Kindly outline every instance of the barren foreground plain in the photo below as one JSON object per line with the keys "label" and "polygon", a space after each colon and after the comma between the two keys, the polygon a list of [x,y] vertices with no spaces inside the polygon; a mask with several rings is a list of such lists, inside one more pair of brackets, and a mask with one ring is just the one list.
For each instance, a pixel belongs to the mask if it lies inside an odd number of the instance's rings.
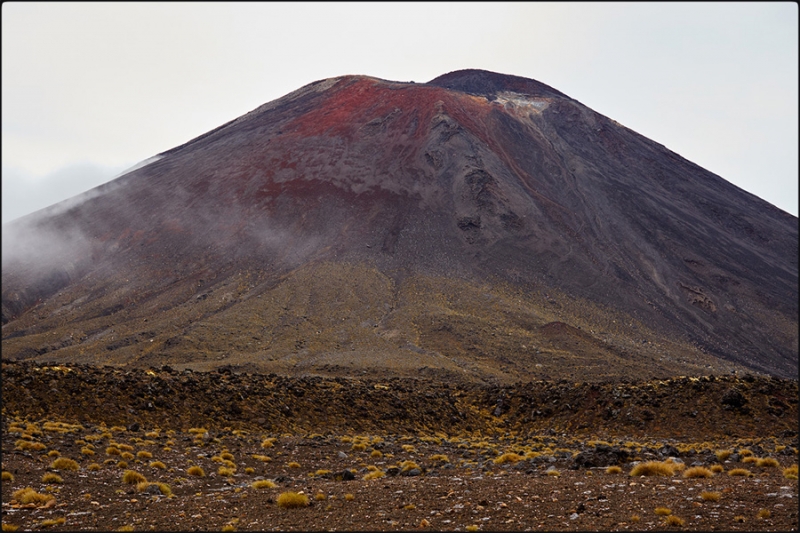
{"label": "barren foreground plain", "polygon": [[797,430],[798,381],[745,375],[615,383],[538,382],[503,387],[406,378],[362,379],[239,374],[223,369],[213,372],[178,371],[167,367],[136,370],[4,361],[2,423],[2,530],[196,531],[201,530],[443,530],[460,531],[595,530],[789,531],[798,529]]}

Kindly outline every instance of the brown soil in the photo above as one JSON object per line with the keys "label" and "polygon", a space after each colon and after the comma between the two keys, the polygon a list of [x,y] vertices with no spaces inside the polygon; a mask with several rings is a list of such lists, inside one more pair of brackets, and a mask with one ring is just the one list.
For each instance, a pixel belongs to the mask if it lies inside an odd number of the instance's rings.
{"label": "brown soil", "polygon": [[[784,469],[797,463],[797,381],[759,378],[708,378],[632,384],[596,384],[590,402],[575,401],[592,390],[592,385],[545,383],[515,389],[452,384],[447,387],[423,380],[369,381],[283,378],[229,373],[178,373],[169,369],[136,371],[74,367],[50,368],[3,362],[2,469],[14,477],[2,483],[2,522],[25,529],[114,530],[127,525],[137,530],[288,530],[545,530],[797,530],[798,481],[785,477]],[[669,477],[631,477],[636,462],[671,458],[679,465]],[[169,486],[173,496],[122,482],[127,468]],[[230,413],[230,396],[238,392],[278,408],[256,415],[245,401],[238,415]],[[277,505],[279,494],[289,491],[302,492],[310,498],[307,507],[288,509]],[[26,487],[55,497],[51,503],[24,505],[13,494]],[[654,421],[629,419],[644,391],[661,401],[648,405]],[[707,479],[682,476],[694,465],[721,466],[723,471]],[[56,454],[78,461],[78,471],[54,470],[51,466]],[[589,414],[616,398],[620,415],[591,418]],[[523,419],[520,414],[532,400],[557,407]],[[655,508],[667,507],[684,525],[671,527]],[[173,406],[153,405],[168,382]],[[714,414],[713,419],[684,412],[692,404]],[[271,479],[277,487],[256,490],[253,481]],[[43,475],[57,471],[63,483],[44,483]],[[774,458],[779,466],[759,466],[752,458]],[[515,463],[499,460],[506,452],[524,456]],[[194,478],[186,470],[199,465],[207,476]],[[729,476],[734,468],[747,468],[753,476]],[[391,401],[405,416],[386,416]],[[719,501],[705,501],[699,494],[719,492]],[[384,474],[381,478],[362,479],[374,469]],[[720,449],[734,452],[725,460],[715,455]],[[571,400],[569,415],[556,406]],[[447,403],[454,407],[456,416],[441,411]],[[218,473],[225,466],[236,469],[231,475]],[[275,438],[271,447],[261,446],[267,437]],[[579,430],[579,420],[596,420]],[[621,472],[605,472],[616,464]],[[46,520],[64,520],[49,527]],[[96,408],[95,398],[108,408]],[[164,469],[149,465],[160,460]]]}

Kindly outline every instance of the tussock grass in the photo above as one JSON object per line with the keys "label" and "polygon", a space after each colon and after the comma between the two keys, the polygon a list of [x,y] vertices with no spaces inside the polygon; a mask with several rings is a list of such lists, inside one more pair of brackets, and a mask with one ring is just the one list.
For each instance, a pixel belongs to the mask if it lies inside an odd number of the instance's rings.
{"label": "tussock grass", "polygon": [[148,465],[152,468],[162,469],[162,470],[166,469],[166,465],[162,462],[160,461],[153,461]]}
{"label": "tussock grass", "polygon": [[22,504],[27,504],[32,503],[43,504],[55,498],[51,495],[38,493],[30,487],[26,487],[12,492],[12,498]]}
{"label": "tussock grass", "polygon": [[672,511],[668,508],[664,507],[656,507],[654,511],[656,515],[662,516],[666,516],[671,515]]}
{"label": "tussock grass", "polygon": [[293,461],[291,462],[289,462],[287,466],[290,468],[299,468],[302,466],[298,463]]}
{"label": "tussock grass", "polygon": [[688,468],[683,474],[683,477],[688,478],[709,478],[714,475],[712,471],[707,468],[700,466]]}
{"label": "tussock grass", "polygon": [[327,499],[327,497],[324,493],[320,492],[319,492],[315,494],[314,499],[318,501],[323,501]]}
{"label": "tussock grass", "polygon": [[380,470],[373,470],[364,475],[363,478],[365,480],[379,479],[385,476],[385,472],[384,472]]}
{"label": "tussock grass", "polygon": [[751,477],[755,474],[752,474],[749,470],[742,468],[737,468],[728,471],[728,475],[731,476],[742,476]]}
{"label": "tussock grass", "polygon": [[704,491],[700,493],[701,500],[702,499],[705,501],[711,501],[716,502],[720,500],[721,496],[721,492],[711,491]]}
{"label": "tussock grass", "polygon": [[122,479],[123,483],[135,485],[141,482],[145,482],[146,478],[141,474],[133,470],[126,470],[123,474]]}
{"label": "tussock grass", "polygon": [[260,480],[254,481],[251,485],[252,488],[259,489],[268,489],[278,487],[273,481],[264,479],[265,480]]}
{"label": "tussock grass", "polygon": [[375,458],[379,458],[383,457],[383,453],[379,450],[375,449],[370,453],[370,457]]}
{"label": "tussock grass", "polygon": [[143,460],[152,458],[152,453],[142,450],[138,452],[137,451],[136,457]]}
{"label": "tussock grass", "polygon": [[20,527],[3,521],[1,530],[4,532],[10,532],[17,531]]}
{"label": "tussock grass", "polygon": [[714,464],[716,465],[712,465],[711,468],[710,468],[713,473],[720,473],[724,471],[724,467],[723,466],[719,464]]}
{"label": "tussock grass", "polygon": [[366,450],[366,446],[364,443],[360,442],[354,442],[351,447],[351,451],[364,451]]}
{"label": "tussock grass", "polygon": [[753,463],[757,463],[759,459],[753,456],[746,456],[748,457],[744,457],[741,462],[747,464]]}
{"label": "tussock grass", "polygon": [[121,458],[126,461],[133,461],[135,457],[134,456],[132,453],[128,452],[122,452],[121,454]]}
{"label": "tussock grass", "polygon": [[670,526],[677,527],[681,527],[685,525],[685,520],[682,519],[674,515],[670,515],[666,517],[665,523]]}
{"label": "tussock grass", "polygon": [[8,471],[2,471],[2,481],[12,482],[14,481],[14,477],[12,473]]}
{"label": "tussock grass", "polygon": [[605,473],[608,474],[618,474],[622,472],[622,468],[618,466],[610,466],[606,468]]}
{"label": "tussock grass", "polygon": [[234,475],[236,471],[236,469],[227,467],[225,466],[220,466],[217,473],[221,476],[229,477]]}
{"label": "tussock grass", "polygon": [[284,492],[279,495],[276,501],[277,505],[282,508],[301,508],[309,505],[309,500],[307,495],[296,492],[288,491],[289,492]]}
{"label": "tussock grass", "polygon": [[60,518],[50,519],[46,519],[41,522],[40,521],[40,526],[45,528],[50,527],[57,525],[61,525],[65,523],[66,519],[63,517],[58,517]]}
{"label": "tussock grass", "polygon": [[760,509],[757,514],[758,519],[766,519],[771,517],[771,512],[767,509]]}
{"label": "tussock grass", "polygon": [[44,449],[47,447],[43,443],[30,441],[28,440],[20,439],[15,442],[15,447],[20,450],[27,451],[39,451]]}
{"label": "tussock grass", "polygon": [[197,466],[192,466],[186,470],[187,474],[191,476],[202,477],[206,476],[204,471],[201,467]]}
{"label": "tussock grass", "polygon": [[640,463],[634,466],[630,473],[630,476],[672,476],[674,473],[673,463],[654,461]]}
{"label": "tussock grass", "polygon": [[348,493],[344,495],[344,499],[347,501],[353,501],[355,498],[354,494]]}
{"label": "tussock grass", "polygon": [[108,455],[117,455],[115,456],[121,455],[121,451],[118,447],[114,446],[110,446],[106,448],[105,453]]}
{"label": "tussock grass", "polygon": [[264,462],[268,462],[272,461],[271,457],[264,455],[257,454],[253,454],[251,458]]}
{"label": "tussock grass", "polygon": [[92,463],[87,466],[87,470],[91,472],[99,471],[102,468],[100,464],[96,463]]}
{"label": "tussock grass", "polygon": [[220,456],[223,460],[232,461],[234,460],[234,456],[231,453],[227,452],[223,452]]}
{"label": "tussock grass", "polygon": [[59,484],[64,482],[63,478],[57,474],[50,472],[43,474],[42,481],[44,483],[54,483]]}
{"label": "tussock grass", "polygon": [[79,466],[77,462],[71,459],[63,457],[59,457],[53,461],[50,465],[51,469],[60,470],[79,471]]}
{"label": "tussock grass", "polygon": [[446,456],[448,455],[440,454],[435,454],[430,457],[430,460],[435,462],[448,463],[450,462],[448,457]]}
{"label": "tussock grass", "polygon": [[778,467],[779,463],[776,459],[769,457],[765,458],[761,458],[757,460],[756,465],[758,467]]}
{"label": "tussock grass", "polygon": [[723,462],[729,458],[732,454],[732,450],[718,450],[715,454],[716,457],[719,462]]}
{"label": "tussock grass", "polygon": [[274,447],[274,444],[277,439],[273,437],[268,437],[270,438],[266,438],[262,441],[261,446],[263,448],[270,448]]}
{"label": "tussock grass", "polygon": [[784,469],[783,472],[784,477],[788,479],[797,480],[798,478],[798,464],[797,466],[796,464],[791,466]]}
{"label": "tussock grass", "polygon": [[508,452],[510,453],[505,453],[495,458],[493,461],[495,464],[516,463],[524,459],[524,456],[514,453]]}
{"label": "tussock grass", "polygon": [[555,469],[550,469],[546,471],[546,473],[548,476],[552,476],[556,477],[560,476],[560,471],[559,471]]}

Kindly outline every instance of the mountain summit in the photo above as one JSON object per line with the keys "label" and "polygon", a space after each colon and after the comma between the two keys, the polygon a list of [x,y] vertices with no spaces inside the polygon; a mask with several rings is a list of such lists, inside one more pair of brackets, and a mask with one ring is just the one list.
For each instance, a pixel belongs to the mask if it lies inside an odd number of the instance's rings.
{"label": "mountain summit", "polygon": [[205,369],[223,366],[298,375],[424,376],[496,382],[536,379],[588,380],[753,372],[795,377],[798,369],[798,219],[538,81],[477,70],[449,72],[427,83],[400,83],[363,76],[344,76],[315,82],[151,159],[147,164],[89,192],[4,226],[2,277],[3,358]]}

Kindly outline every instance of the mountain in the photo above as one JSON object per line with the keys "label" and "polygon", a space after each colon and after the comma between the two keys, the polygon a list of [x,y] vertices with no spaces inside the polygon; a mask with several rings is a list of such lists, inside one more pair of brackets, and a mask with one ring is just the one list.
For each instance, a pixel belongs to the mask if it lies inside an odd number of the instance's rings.
{"label": "mountain", "polygon": [[463,69],[424,83],[400,83],[363,76],[346,76],[317,81],[155,157],[142,166],[87,193],[3,226],[2,358],[99,364],[207,369],[221,367],[296,375],[428,376],[443,379],[497,382],[540,379],[597,380],[749,372],[795,377],[798,370],[798,219],[544,84],[527,78]]}

